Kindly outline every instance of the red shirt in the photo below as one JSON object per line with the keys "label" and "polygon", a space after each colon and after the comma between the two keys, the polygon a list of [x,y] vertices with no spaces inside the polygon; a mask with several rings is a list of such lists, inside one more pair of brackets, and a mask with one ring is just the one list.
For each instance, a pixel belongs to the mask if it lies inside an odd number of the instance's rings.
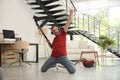
{"label": "red shirt", "polygon": [[53,41],[52,48],[52,55],[50,56],[57,57],[62,56],[66,56],[67,55],[66,50],[66,32],[63,30],[62,30],[59,35],[56,36]]}

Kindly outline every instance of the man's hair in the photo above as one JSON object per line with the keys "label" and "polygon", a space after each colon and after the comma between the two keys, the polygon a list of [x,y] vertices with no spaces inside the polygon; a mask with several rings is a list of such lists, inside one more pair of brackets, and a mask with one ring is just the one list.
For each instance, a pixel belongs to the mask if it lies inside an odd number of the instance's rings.
{"label": "man's hair", "polygon": [[53,34],[52,29],[55,27],[57,27],[59,31],[61,30],[58,25],[52,25],[51,30],[51,34]]}

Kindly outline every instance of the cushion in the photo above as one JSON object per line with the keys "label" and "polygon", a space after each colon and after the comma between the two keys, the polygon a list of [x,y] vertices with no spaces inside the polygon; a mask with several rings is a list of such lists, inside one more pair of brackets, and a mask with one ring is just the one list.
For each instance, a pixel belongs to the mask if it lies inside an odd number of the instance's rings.
{"label": "cushion", "polygon": [[89,43],[88,48],[88,49],[95,50],[95,46],[94,45],[90,45]]}
{"label": "cushion", "polygon": [[80,49],[87,49],[88,47],[88,42],[86,41],[80,41],[79,46]]}
{"label": "cushion", "polygon": [[75,49],[79,48],[79,42],[81,41],[70,41],[69,46],[70,48]]}

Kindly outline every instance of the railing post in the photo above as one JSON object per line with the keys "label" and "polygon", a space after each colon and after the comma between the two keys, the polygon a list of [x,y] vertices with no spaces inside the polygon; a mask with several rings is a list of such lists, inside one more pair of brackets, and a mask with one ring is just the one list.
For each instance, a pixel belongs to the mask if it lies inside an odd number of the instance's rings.
{"label": "railing post", "polygon": [[78,17],[78,31],[79,29],[80,25],[79,27],[79,20],[80,22],[79,18],[79,14]]}
{"label": "railing post", "polygon": [[84,13],[83,15],[83,32],[84,30]]}
{"label": "railing post", "polygon": [[100,28],[101,30],[100,25],[102,23],[99,23],[99,32],[98,36],[100,36],[101,33],[100,30],[101,32]]}
{"label": "railing post", "polygon": [[88,17],[88,31],[90,31],[89,22],[89,14]]}
{"label": "railing post", "polygon": [[67,6],[68,8],[67,0],[66,1],[66,14],[68,11]]}
{"label": "railing post", "polygon": [[119,45],[120,40],[119,42],[120,38],[119,37],[120,37],[119,33],[120,34],[119,30],[118,32],[117,30],[118,34],[118,43],[117,42],[118,46],[118,52],[119,54],[120,43]]}
{"label": "railing post", "polygon": [[95,18],[94,20],[94,36],[95,34]]}

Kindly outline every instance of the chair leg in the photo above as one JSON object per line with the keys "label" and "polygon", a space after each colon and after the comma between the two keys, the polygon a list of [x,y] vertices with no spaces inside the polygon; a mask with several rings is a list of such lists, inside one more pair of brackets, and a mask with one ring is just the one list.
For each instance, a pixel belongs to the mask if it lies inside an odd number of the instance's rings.
{"label": "chair leg", "polygon": [[32,65],[28,62],[23,61],[22,63],[25,63],[31,66]]}
{"label": "chair leg", "polygon": [[20,59],[19,63],[21,67],[22,63],[25,63],[31,66],[31,64],[27,62],[23,61],[23,54],[20,54],[20,58],[19,61]]}
{"label": "chair leg", "polygon": [[16,61],[10,64],[8,65],[12,65],[19,62],[20,61]]}
{"label": "chair leg", "polygon": [[25,63],[31,66],[31,64],[27,62],[23,61],[22,56],[21,52],[19,55],[19,60],[8,65],[14,65],[12,64],[18,63],[20,67],[21,65],[22,67],[22,63]]}

